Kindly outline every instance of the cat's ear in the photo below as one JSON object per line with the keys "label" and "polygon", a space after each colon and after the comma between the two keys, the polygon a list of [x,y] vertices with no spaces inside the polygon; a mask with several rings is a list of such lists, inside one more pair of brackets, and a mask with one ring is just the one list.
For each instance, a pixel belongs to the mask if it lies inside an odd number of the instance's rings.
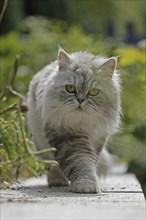
{"label": "cat's ear", "polygon": [[70,65],[70,60],[68,54],[61,48],[60,48],[58,53],[58,57],[59,71],[63,72],[67,70],[69,65]]}
{"label": "cat's ear", "polygon": [[104,63],[101,68],[103,71],[107,73],[111,76],[112,76],[112,75],[116,69],[117,63],[117,58],[116,57],[112,57],[110,58],[106,61]]}

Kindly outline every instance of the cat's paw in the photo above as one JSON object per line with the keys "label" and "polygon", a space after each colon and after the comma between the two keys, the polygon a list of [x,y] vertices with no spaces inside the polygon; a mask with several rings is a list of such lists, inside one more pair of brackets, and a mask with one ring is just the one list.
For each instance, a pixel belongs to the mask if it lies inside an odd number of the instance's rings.
{"label": "cat's paw", "polygon": [[71,187],[71,191],[73,192],[80,193],[96,193],[100,192],[100,190],[98,184],[96,183],[97,182],[89,179],[81,179],[79,180],[78,180],[72,183]]}

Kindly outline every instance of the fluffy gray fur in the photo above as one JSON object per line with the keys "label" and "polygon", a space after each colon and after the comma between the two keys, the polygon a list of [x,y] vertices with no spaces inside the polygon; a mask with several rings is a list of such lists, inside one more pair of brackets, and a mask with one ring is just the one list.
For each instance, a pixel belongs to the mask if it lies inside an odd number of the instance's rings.
{"label": "fluffy gray fur", "polygon": [[[117,61],[115,57],[108,58],[102,57],[98,57],[86,52],[79,52],[68,54],[61,48],[58,53],[58,60],[48,65],[34,76],[30,84],[28,95],[28,104],[29,108],[28,115],[28,122],[30,130],[33,136],[33,141],[38,150],[44,149],[50,146],[56,148],[56,152],[46,155],[47,158],[55,159],[59,162],[59,166],[50,170],[48,174],[48,178],[49,186],[61,186],[68,185],[69,181],[71,182],[71,190],[75,192],[90,193],[99,192],[98,180],[98,176],[106,174],[107,171],[110,165],[110,157],[105,148],[105,146],[110,136],[114,134],[118,128],[120,120],[120,87],[118,75],[116,69],[116,65]],[[90,88],[99,88],[99,93],[95,96],[88,95],[88,92]],[[66,90],[66,85],[73,85],[77,88],[76,92],[71,93]]]}

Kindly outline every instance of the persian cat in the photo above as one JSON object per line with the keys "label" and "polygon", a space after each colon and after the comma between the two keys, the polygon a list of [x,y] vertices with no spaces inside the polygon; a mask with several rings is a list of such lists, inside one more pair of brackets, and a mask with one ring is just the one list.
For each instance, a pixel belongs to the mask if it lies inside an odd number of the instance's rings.
{"label": "persian cat", "polygon": [[76,52],[68,55],[61,47],[58,52],[58,59],[45,67],[34,76],[30,84],[28,95],[28,124],[33,137],[33,142],[38,150],[44,149],[50,146],[56,148],[56,151],[48,154],[44,157],[57,160],[60,165],[48,171],[48,182],[49,186],[67,186],[70,182],[71,191],[83,193],[92,193],[99,192],[99,176],[106,174],[110,165],[110,157],[105,148],[105,146],[110,136],[114,134],[118,128],[120,120],[120,86],[118,74],[116,70],[117,61],[116,57],[107,58],[99,56],[95,56],[87,52]]}

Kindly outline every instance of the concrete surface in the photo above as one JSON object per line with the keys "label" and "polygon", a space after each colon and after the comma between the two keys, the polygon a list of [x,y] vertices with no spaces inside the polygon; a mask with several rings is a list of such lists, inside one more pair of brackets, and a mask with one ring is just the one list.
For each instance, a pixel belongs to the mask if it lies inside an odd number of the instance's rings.
{"label": "concrete surface", "polygon": [[0,211],[1,220],[44,220],[48,219],[53,220],[53,219],[60,220],[86,219],[87,220],[94,219],[104,220],[108,219],[115,220],[145,220],[145,202],[143,194],[139,183],[133,174],[113,173],[108,178],[101,180],[100,184],[102,192],[98,194],[87,194],[71,193],[68,187],[56,187],[48,188],[47,185],[46,177],[35,178],[31,178],[27,181],[23,181],[20,185],[14,185],[11,189],[1,190],[0,197],[1,204],[0,207],[1,213]]}

